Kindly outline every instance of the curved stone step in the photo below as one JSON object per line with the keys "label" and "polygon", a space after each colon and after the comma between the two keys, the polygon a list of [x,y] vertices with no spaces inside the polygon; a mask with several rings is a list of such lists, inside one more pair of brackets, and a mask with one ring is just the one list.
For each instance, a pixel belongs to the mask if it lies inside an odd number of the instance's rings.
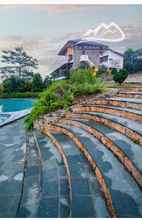
{"label": "curved stone step", "polygon": [[[95,128],[102,133],[107,137],[117,146],[126,154],[133,163],[140,171],[142,174],[142,165],[141,161],[142,155],[142,150],[141,146],[138,145],[133,142],[128,138],[124,135],[118,132],[117,132],[110,128],[104,125],[97,123],[93,121],[87,121],[81,120],[83,123],[91,127]],[[78,120],[80,121],[79,118]]]}
{"label": "curved stone step", "polygon": [[136,86],[138,87],[133,87],[120,89],[120,91],[125,92],[142,92],[142,86]]}
{"label": "curved stone step", "polygon": [[127,94],[138,95],[142,95],[142,92],[137,92],[125,91],[119,91],[119,94]]}
{"label": "curved stone step", "polygon": [[43,180],[43,160],[40,148],[38,141],[38,140],[34,131],[32,133],[34,144],[33,142],[35,149],[35,150],[37,154],[38,161],[39,167],[39,181],[40,189],[42,192]]}
{"label": "curved stone step", "polygon": [[49,124],[48,123],[47,128],[57,132],[59,132],[63,133],[73,140],[76,145],[83,154],[88,161],[94,171],[96,176],[97,176],[98,180],[99,183],[102,189],[106,203],[106,205],[110,214],[112,217],[116,217],[116,213],[112,203],[111,195],[107,186],[104,180],[103,176],[101,172],[97,166],[96,162],[95,161],[86,149],[84,145],[82,144],[81,143],[74,134],[63,127],[59,125]]}
{"label": "curved stone step", "polygon": [[36,217],[44,218],[53,217],[67,217],[70,215],[69,200],[69,193],[67,176],[65,170],[64,164],[62,158],[50,139],[45,135],[40,132],[36,131],[36,134],[41,151],[43,159],[43,187],[37,214]]}
{"label": "curved stone step", "polygon": [[117,108],[115,107],[106,106],[92,105],[87,106],[85,105],[76,105],[71,108],[71,111],[75,113],[90,112],[97,112],[106,113],[118,116],[124,117],[132,120],[139,121],[141,122],[142,120],[142,116],[140,112],[135,110],[135,111],[130,109],[126,109],[118,107]]}
{"label": "curved stone step", "polygon": [[134,130],[128,127],[124,124],[124,125],[118,122],[116,122],[110,118],[109,120],[106,116],[106,118],[101,114],[97,116],[97,112],[95,116],[95,112],[94,114],[88,113],[80,113],[82,114],[77,113],[73,114],[70,113],[66,114],[66,118],[69,119],[73,118],[78,119],[83,119],[92,120],[97,123],[102,124],[119,132],[125,135],[132,140],[132,141],[137,143],[141,145],[142,147],[142,138],[141,134],[140,134]]}
{"label": "curved stone step", "polygon": [[[133,104],[134,102],[134,104],[138,104],[138,107],[140,103],[141,104],[142,104],[142,99],[128,98],[114,97],[110,97],[112,98],[106,98],[108,101],[108,99],[113,100],[125,102],[129,102]],[[141,105],[140,105],[140,106],[141,106]]]}
{"label": "curved stone step", "polygon": [[36,217],[38,212],[38,208],[40,203],[41,193],[42,186],[41,185],[41,170],[40,166],[39,157],[34,139],[32,135],[28,136],[28,141],[27,145],[28,151],[27,165],[22,187],[22,198],[20,198],[20,201],[19,206],[17,212],[17,216],[15,217]]}
{"label": "curved stone step", "polygon": [[69,167],[66,155],[63,149],[63,148],[53,135],[51,134],[47,128],[45,128],[44,130],[43,128],[43,133],[48,136],[53,144],[56,148],[62,158],[66,172],[68,183],[69,193],[70,207],[70,211],[69,216],[71,216],[72,199],[72,187],[71,176]]}
{"label": "curved stone step", "polygon": [[121,91],[117,93],[116,96],[119,97],[127,98],[131,98],[140,99],[138,98],[142,99],[142,92],[133,92],[127,91],[129,92],[125,91],[126,92]]}
{"label": "curved stone step", "polygon": [[62,119],[62,123],[64,123],[68,125],[75,126],[73,127],[81,128],[85,130],[89,133],[91,134],[106,146],[120,161],[124,166],[126,169],[135,180],[139,187],[142,189],[142,175],[141,173],[136,167],[133,163],[120,148],[116,145],[107,137],[102,133],[100,132],[95,128],[93,128],[89,126],[79,122],[76,120],[73,121],[65,119]]}
{"label": "curved stone step", "polygon": [[[98,218],[103,216],[106,217],[110,217],[110,216],[105,204],[104,197],[102,196],[102,192],[97,179],[92,170],[90,166],[78,148],[77,148],[75,143],[67,136],[62,133],[54,133],[54,135],[58,141],[60,143],[61,143],[67,156],[70,169],[72,178],[73,201],[72,206],[72,218],[75,217],[75,218],[80,217],[98,217]],[[81,208],[84,207],[83,209]]]}
{"label": "curved stone step", "polygon": [[28,159],[29,149],[29,143],[28,136],[26,136],[26,145],[24,155],[24,160],[23,173],[21,187],[21,191],[18,204],[16,212],[16,216],[18,216],[21,206],[23,197],[24,190],[25,184],[25,180],[27,168]]}
{"label": "curved stone step", "polygon": [[[124,111],[130,112],[138,115],[142,116],[142,110],[137,110],[129,108],[121,107],[114,106],[110,106],[111,110],[112,109],[114,109]],[[110,107],[106,105],[105,105],[103,106],[108,107]]]}
{"label": "curved stone step", "polygon": [[[64,124],[63,126],[75,134],[83,144],[95,160],[97,164],[97,165],[101,170],[110,190],[114,206],[119,217],[132,217],[141,216],[142,214],[142,198],[140,197],[141,193],[140,189],[139,188],[136,183],[131,176],[124,168],[122,164],[117,159],[108,149],[95,138],[87,132],[81,129],[70,126]],[[136,203],[138,208],[139,209],[134,209]],[[131,209],[127,208],[131,206]]]}
{"label": "curved stone step", "polygon": [[125,118],[121,117],[114,115],[116,116],[109,114],[102,113],[96,112],[90,112],[92,113],[87,112],[87,114],[91,115],[95,115],[100,117],[104,117],[103,118],[111,120],[111,121],[125,126],[137,133],[137,134],[142,136],[142,128],[141,123]]}
{"label": "curved stone step", "polygon": [[119,98],[102,98],[98,99],[94,99],[90,101],[92,102],[88,101],[87,102],[86,104],[89,105],[93,105],[94,103],[94,105],[115,106],[116,108],[116,106],[124,108],[129,108],[137,110],[142,110],[142,99],[140,103],[140,100],[135,101],[137,100],[135,99],[127,99],[121,98],[123,99]]}

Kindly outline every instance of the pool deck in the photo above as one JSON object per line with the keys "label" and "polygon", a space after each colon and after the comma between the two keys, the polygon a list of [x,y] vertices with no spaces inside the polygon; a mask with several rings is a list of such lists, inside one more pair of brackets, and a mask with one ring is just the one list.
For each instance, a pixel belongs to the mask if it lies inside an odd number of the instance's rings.
{"label": "pool deck", "polygon": [[0,122],[0,127],[4,127],[3,126],[11,123],[26,116],[26,115],[30,114],[30,113],[32,109],[32,108],[24,110],[13,112],[1,112],[0,115],[4,115],[2,116],[6,115],[10,115],[10,117],[9,117],[4,121],[1,123]]}

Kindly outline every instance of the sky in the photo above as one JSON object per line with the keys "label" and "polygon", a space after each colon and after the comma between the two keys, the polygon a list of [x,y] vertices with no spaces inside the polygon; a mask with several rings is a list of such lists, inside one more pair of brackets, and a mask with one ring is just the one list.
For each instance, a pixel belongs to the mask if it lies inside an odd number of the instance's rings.
{"label": "sky", "polygon": [[124,52],[127,48],[131,47],[135,49],[142,48],[142,5],[72,5],[0,5],[0,54],[3,49],[11,49],[17,46],[23,46],[29,55],[31,55],[39,60],[39,65],[38,72],[45,76],[60,66],[64,58],[57,55],[60,49],[69,39],[82,38],[86,31],[91,28],[95,28],[102,23],[108,24],[114,22],[118,24],[126,35],[125,41],[112,43],[103,42],[119,52]]}

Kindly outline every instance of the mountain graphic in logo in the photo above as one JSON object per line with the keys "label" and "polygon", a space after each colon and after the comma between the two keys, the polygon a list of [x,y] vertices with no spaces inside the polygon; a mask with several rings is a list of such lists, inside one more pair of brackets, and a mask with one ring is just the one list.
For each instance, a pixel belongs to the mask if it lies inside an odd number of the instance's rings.
{"label": "mountain graphic in logo", "polygon": [[90,39],[102,41],[115,42],[119,42],[124,40],[125,39],[125,35],[121,28],[115,23],[114,24],[113,22],[108,25],[107,25],[103,23],[100,24],[97,28],[93,29],[89,29],[84,35],[84,37],[90,40],[92,40]]}

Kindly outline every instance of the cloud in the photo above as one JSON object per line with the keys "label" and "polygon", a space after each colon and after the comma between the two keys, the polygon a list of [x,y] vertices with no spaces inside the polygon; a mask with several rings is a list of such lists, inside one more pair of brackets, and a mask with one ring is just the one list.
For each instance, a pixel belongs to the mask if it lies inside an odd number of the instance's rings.
{"label": "cloud", "polygon": [[51,5],[53,4],[29,4],[31,5],[25,4],[20,4],[22,5],[15,4],[13,5],[8,4],[4,5],[0,5],[0,9],[7,8],[5,9],[11,10],[17,8],[15,9],[25,8],[26,8],[26,7],[31,9],[36,12],[36,11],[39,12],[56,13],[72,12],[75,11],[80,10],[85,8],[85,6],[81,5],[75,5],[77,4],[73,5],[72,4],[70,5],[65,5],[67,4],[62,5],[58,4],[54,5],[56,4]]}
{"label": "cloud", "polygon": [[119,42],[124,40],[125,39],[125,35],[121,28],[115,23],[113,22],[107,25],[104,23],[102,23],[94,29],[89,29],[84,35],[87,39],[91,39],[91,38],[95,40],[111,42]]}
{"label": "cloud", "polygon": [[[10,36],[8,37],[0,38],[0,55],[3,49],[4,50],[11,49],[18,46],[22,46],[30,56],[34,56],[33,57],[38,59],[39,63],[39,68],[36,70],[39,72],[44,76],[50,73],[61,65],[64,61],[64,57],[61,57],[57,56],[57,54],[61,46],[63,45],[60,40],[53,40],[46,38],[41,38],[37,37],[33,38],[27,37],[14,36]],[[0,63],[0,66],[4,64],[2,63]]]}
{"label": "cloud", "polygon": [[[60,56],[57,56],[57,53],[67,40],[76,38],[80,38],[84,35],[84,31],[80,32],[72,32],[57,36],[54,38],[42,37],[36,36],[38,37],[26,37],[16,36],[0,37],[0,52],[4,49],[11,49],[15,47],[16,46],[23,46],[25,50],[26,50],[28,54],[38,59],[39,61],[39,68],[38,70],[41,74],[46,75],[50,73],[61,65],[64,61],[64,57]],[[118,51],[123,52],[129,47],[136,48],[141,48],[142,46],[141,40],[142,38],[142,23],[137,23],[139,24],[131,25],[125,25],[121,26],[121,27],[124,32],[126,37],[124,41],[118,42],[107,42],[107,45],[114,49]]]}
{"label": "cloud", "polygon": [[84,7],[80,5],[33,5],[31,6],[33,10],[42,11],[40,12],[45,11],[46,11],[50,13],[54,12],[52,13],[58,12],[56,13],[70,12],[82,9]]}

